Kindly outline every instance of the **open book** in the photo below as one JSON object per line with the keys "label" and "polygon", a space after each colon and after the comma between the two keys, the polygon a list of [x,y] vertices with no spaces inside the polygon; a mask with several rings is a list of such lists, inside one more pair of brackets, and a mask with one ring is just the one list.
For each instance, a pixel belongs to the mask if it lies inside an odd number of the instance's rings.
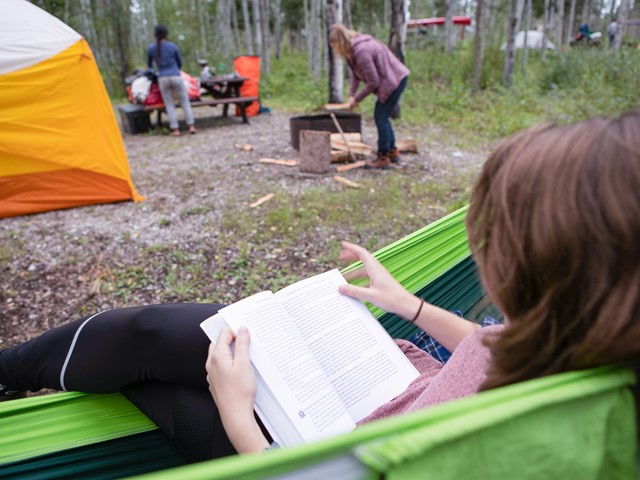
{"label": "open book", "polygon": [[383,328],[360,301],[344,296],[338,292],[339,284],[347,283],[337,269],[295,283],[277,292],[261,292],[222,309],[200,325],[213,342],[217,341],[220,330],[228,325],[236,332],[243,325],[248,326],[251,336],[250,355],[257,378],[256,412],[275,441],[284,446],[299,444],[350,431],[363,419],[379,406],[399,395],[418,376],[418,372]]}

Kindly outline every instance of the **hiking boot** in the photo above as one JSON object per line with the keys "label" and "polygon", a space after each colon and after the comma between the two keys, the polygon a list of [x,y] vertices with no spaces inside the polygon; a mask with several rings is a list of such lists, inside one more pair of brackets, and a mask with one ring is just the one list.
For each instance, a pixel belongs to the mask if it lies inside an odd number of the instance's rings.
{"label": "hiking boot", "polygon": [[388,155],[380,153],[378,153],[376,159],[372,162],[365,165],[364,169],[385,169],[392,163]]}
{"label": "hiking boot", "polygon": [[20,398],[26,398],[26,392],[22,391],[11,390],[6,386],[0,383],[0,402],[5,401],[12,400]]}
{"label": "hiking boot", "polygon": [[395,147],[391,148],[390,148],[387,154],[390,159],[391,163],[397,163],[400,159],[400,157],[399,150]]}

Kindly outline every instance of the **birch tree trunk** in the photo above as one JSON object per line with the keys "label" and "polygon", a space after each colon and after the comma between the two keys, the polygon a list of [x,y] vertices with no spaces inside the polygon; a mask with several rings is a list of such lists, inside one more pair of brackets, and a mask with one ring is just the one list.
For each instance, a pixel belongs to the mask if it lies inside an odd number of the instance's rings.
{"label": "birch tree trunk", "polygon": [[313,76],[316,80],[320,80],[321,68],[321,9],[321,5],[320,0],[311,0],[310,28],[311,30],[311,48],[310,53]]}
{"label": "birch tree trunk", "polygon": [[549,14],[550,0],[544,0],[543,21],[543,26],[541,52],[541,58],[544,62],[546,51],[546,43],[548,39],[548,31],[549,27],[548,18]]}
{"label": "birch tree trunk", "polygon": [[149,0],[149,11],[151,23],[151,28],[152,28],[156,25],[158,25],[158,21],[156,7],[155,0]]}
{"label": "birch tree trunk", "polygon": [[569,22],[568,20],[566,43],[570,44],[573,38],[574,26],[575,20],[575,16],[576,0],[571,0],[570,5]]}
{"label": "birch tree trunk", "polygon": [[507,42],[505,56],[505,62],[503,76],[503,82],[506,87],[511,86],[512,82],[513,72],[515,60],[515,28],[517,21],[517,10],[518,0],[510,0],[510,6],[508,19]]}
{"label": "birch tree trunk", "polygon": [[[389,48],[402,63],[405,63],[405,56],[404,47],[406,39],[407,7],[404,0],[391,0],[391,18],[390,29]],[[394,119],[399,119],[401,115],[401,97],[393,110],[391,116]]]}
{"label": "birch tree trunk", "polygon": [[255,46],[256,48],[255,53],[261,56],[261,67],[264,68],[264,60],[262,57],[263,50],[262,41],[262,23],[261,16],[260,0],[252,0],[252,7],[254,24],[255,36]]}
{"label": "birch tree trunk", "polygon": [[[217,4],[216,14],[217,28],[217,36],[222,46],[222,51],[225,61],[231,56],[231,44],[230,17],[229,13],[228,2],[224,0],[220,0]],[[222,74],[226,72],[218,72]]]}
{"label": "birch tree trunk", "polygon": [[241,0],[242,11],[244,24],[245,36],[245,42],[246,50],[249,55],[253,55],[254,53],[252,35],[251,19],[249,13],[248,0]]}
{"label": "birch tree trunk", "polygon": [[620,7],[618,13],[617,22],[619,26],[619,30],[615,37],[614,42],[614,49],[619,50],[622,44],[622,39],[624,32],[625,28],[625,24],[627,20],[629,13],[629,0],[621,0]]}
{"label": "birch tree trunk", "polygon": [[525,8],[524,14],[525,22],[525,27],[524,42],[522,56],[522,71],[526,76],[526,65],[527,67],[529,49],[528,44],[528,33],[530,29],[531,25],[532,5],[532,0],[526,0],[524,8]]}
{"label": "birch tree trunk", "polygon": [[236,3],[235,0],[229,0],[232,26],[234,46],[235,55],[241,55],[242,53],[241,38],[239,28],[239,21]]}
{"label": "birch tree trunk", "polygon": [[455,0],[446,0],[445,7],[445,53],[449,54],[452,52],[454,44],[453,19],[453,15]]}
{"label": "birch tree trunk", "polygon": [[349,29],[353,29],[353,24],[351,6],[351,0],[343,0],[342,5],[343,3],[343,11],[344,25]]}
{"label": "birch tree trunk", "polygon": [[333,52],[329,45],[329,35],[331,27],[337,23],[341,23],[341,15],[342,11],[340,3],[340,0],[326,0],[325,5],[325,32],[326,40],[325,47],[328,57],[328,71],[329,103],[343,103],[343,81],[344,77],[343,62],[341,58]]}
{"label": "birch tree trunk", "polygon": [[281,35],[282,37],[281,28],[281,0],[274,0],[274,26],[275,48],[275,58],[278,59],[280,58],[281,50]]}
{"label": "birch tree trunk", "polygon": [[313,58],[312,54],[313,44],[313,39],[311,21],[310,17],[311,15],[311,11],[309,8],[309,0],[303,0],[304,20],[305,42],[307,56],[308,76],[312,77],[314,73]]}
{"label": "birch tree trunk", "polygon": [[557,30],[555,39],[556,43],[558,49],[560,49],[564,37],[563,32],[564,34],[565,12],[565,4],[564,0],[555,0],[557,8],[556,7],[557,13]]}
{"label": "birch tree trunk", "polygon": [[479,0],[476,8],[475,19],[476,28],[474,36],[473,51],[474,52],[473,67],[472,92],[477,93],[480,88],[480,80],[482,71],[483,57],[483,43],[484,11],[484,6],[485,0]]}
{"label": "birch tree trunk", "polygon": [[262,48],[261,53],[263,70],[266,74],[270,72],[270,30],[269,23],[270,17],[269,0],[261,0],[259,1],[261,8],[261,22],[262,44]]}

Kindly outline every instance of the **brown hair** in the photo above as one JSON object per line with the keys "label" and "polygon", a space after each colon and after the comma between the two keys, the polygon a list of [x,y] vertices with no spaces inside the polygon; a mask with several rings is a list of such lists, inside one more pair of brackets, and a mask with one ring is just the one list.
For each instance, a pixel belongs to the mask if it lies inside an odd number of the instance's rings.
{"label": "brown hair", "polygon": [[637,367],[640,357],[640,110],[613,119],[595,118],[569,126],[543,126],[517,133],[501,143],[486,162],[472,196],[467,222],[471,245],[487,293],[506,317],[506,326],[501,335],[490,341],[492,359],[483,390],[555,373],[613,363]]}
{"label": "brown hair", "polygon": [[351,42],[358,34],[358,32],[348,29],[343,24],[335,24],[330,28],[329,39],[329,43],[340,56],[344,58],[348,58],[351,52]]}

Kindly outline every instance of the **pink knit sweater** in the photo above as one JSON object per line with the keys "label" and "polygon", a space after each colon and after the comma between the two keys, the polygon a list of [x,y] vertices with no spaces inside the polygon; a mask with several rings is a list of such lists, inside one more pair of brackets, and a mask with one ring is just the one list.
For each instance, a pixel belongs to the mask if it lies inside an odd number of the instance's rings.
{"label": "pink knit sweater", "polygon": [[387,417],[425,408],[475,394],[486,377],[486,372],[491,354],[482,341],[486,336],[496,334],[504,328],[501,324],[484,328],[465,338],[458,346],[449,360],[444,366],[428,354],[409,342],[402,340],[396,340],[401,349],[420,373],[419,377],[411,383],[403,393],[388,403],[383,405],[362,420],[360,424]]}
{"label": "pink knit sweater", "polygon": [[[388,98],[398,86],[404,77],[409,76],[410,70],[381,42],[367,34],[359,34],[352,40],[351,53],[347,61],[351,69],[350,90],[350,96],[355,97],[356,101],[361,102],[369,93],[375,93],[380,103],[385,103]],[[361,81],[365,83],[365,87],[356,94],[357,89]]]}

